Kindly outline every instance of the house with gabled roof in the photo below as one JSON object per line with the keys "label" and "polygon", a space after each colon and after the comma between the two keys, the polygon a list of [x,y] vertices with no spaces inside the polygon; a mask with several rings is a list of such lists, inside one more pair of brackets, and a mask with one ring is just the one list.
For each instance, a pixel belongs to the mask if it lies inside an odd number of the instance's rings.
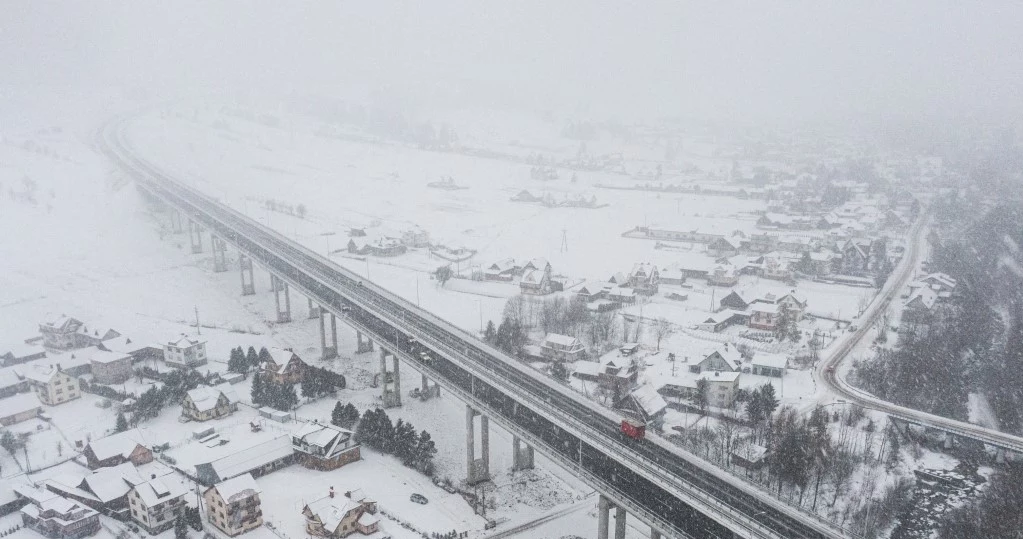
{"label": "house with gabled roof", "polygon": [[270,357],[269,360],[263,362],[260,366],[260,376],[278,383],[285,383],[292,384],[300,382],[304,377],[307,370],[308,366],[293,350],[273,347],[267,348]]}
{"label": "house with gabled roof", "polygon": [[576,288],[576,295],[580,297],[585,301],[590,302],[605,297],[609,288],[605,283],[597,282],[587,282]]}
{"label": "house with gabled roof", "polygon": [[633,289],[637,294],[646,295],[652,295],[657,293],[659,285],[659,272],[655,265],[648,263],[635,263],[627,278],[627,285]]}
{"label": "house with gabled roof", "polygon": [[170,474],[162,477],[153,478],[146,482],[133,487],[128,496],[131,518],[153,536],[172,527],[176,518],[183,513],[187,505],[185,498],[189,491],[176,476]]}
{"label": "house with gabled roof", "polygon": [[331,491],[330,495],[307,504],[303,509],[303,515],[306,520],[306,530],[310,535],[322,537],[339,538],[347,537],[355,533],[359,533],[363,535],[372,535],[379,531],[379,521],[368,509],[367,505],[343,496],[337,496]]}
{"label": "house with gabled roof", "polygon": [[25,343],[13,343],[0,348],[0,367],[7,367],[46,357],[46,350],[38,345]]}
{"label": "house with gabled roof", "polygon": [[177,339],[163,343],[164,356],[164,360],[169,366],[181,368],[192,368],[207,364],[206,342],[191,338],[182,333]]}
{"label": "house with gabled roof", "polygon": [[201,484],[209,486],[246,473],[250,473],[255,477],[260,477],[281,468],[291,465],[295,460],[295,451],[292,445],[292,438],[286,434],[233,452],[229,454],[211,461],[195,465],[196,477]]}
{"label": "house with gabled roof", "polygon": [[116,466],[129,462],[136,466],[148,463],[153,461],[153,451],[148,447],[142,434],[138,429],[129,429],[129,430],[91,441],[87,444],[83,451],[88,467],[95,470],[99,468]]}
{"label": "house with gabled roof", "polygon": [[573,361],[585,358],[585,348],[581,341],[574,337],[553,333],[547,333],[541,345],[542,355],[550,360],[563,361]]}
{"label": "house with gabled roof", "polygon": [[99,327],[83,324],[75,331],[75,340],[77,348],[85,347],[98,346],[105,341],[114,339],[121,336],[120,332],[108,327]]}
{"label": "house with gabled roof", "polygon": [[292,444],[299,460],[305,467],[320,470],[332,470],[361,459],[360,445],[354,441],[352,431],[327,423],[312,422],[308,423],[292,435]]}
{"label": "house with gabled roof", "polygon": [[50,539],[78,539],[96,534],[101,528],[98,512],[79,502],[73,501],[48,491],[28,486],[17,486],[13,489],[22,498],[27,499],[29,503],[21,508],[21,517],[25,526]]}
{"label": "house with gabled roof", "polygon": [[733,286],[737,284],[738,280],[738,272],[734,265],[730,264],[719,264],[714,267],[712,271],[706,275],[707,283],[713,286]]}
{"label": "house with gabled roof", "polygon": [[126,518],[129,506],[128,495],[132,488],[146,482],[130,461],[116,466],[97,470],[84,476],[75,474],[62,474],[51,477],[46,483],[47,490],[84,504],[96,510],[116,514]]}
{"label": "house with gabled roof", "polygon": [[928,324],[933,313],[938,299],[938,292],[926,287],[923,287],[916,290],[904,303],[901,318],[902,324]]}
{"label": "house with gabled roof", "polygon": [[77,347],[77,333],[79,329],[83,324],[80,320],[64,315],[48,314],[39,325],[39,329],[45,347],[60,350],[72,349]]}
{"label": "house with gabled roof", "polygon": [[79,380],[65,372],[57,365],[33,365],[23,370],[22,374],[41,402],[51,406],[58,405],[81,397]]}
{"label": "house with gabled roof", "polygon": [[[525,270],[523,276],[520,281],[520,290],[523,295],[545,295],[552,292],[551,267],[549,263],[542,259],[534,259],[525,266]],[[534,264],[540,267],[533,267]]]}
{"label": "house with gabled roof", "polygon": [[124,382],[131,378],[133,374],[131,359],[130,355],[98,349],[89,355],[89,359],[94,381],[103,384],[119,384]]}
{"label": "house with gabled roof", "polygon": [[644,384],[627,393],[614,406],[630,416],[646,423],[648,427],[660,430],[667,407],[667,403],[652,385]]}
{"label": "house with gabled roof", "polygon": [[737,255],[740,251],[741,245],[739,240],[731,237],[719,237],[710,241],[707,245],[707,254],[712,257],[729,257]]}
{"label": "house with gabled roof", "polygon": [[739,372],[742,367],[742,359],[741,355],[736,348],[725,343],[723,347],[712,351],[699,362],[689,366],[690,372],[696,373],[714,371]]}
{"label": "house with gabled roof", "polygon": [[777,304],[755,302],[750,308],[749,327],[762,330],[773,331],[777,329],[781,319],[781,310]]}
{"label": "house with gabled roof", "polygon": [[521,268],[513,258],[506,258],[495,262],[484,268],[483,274],[484,280],[510,282],[520,272]]}
{"label": "house with gabled roof", "polygon": [[738,311],[743,311],[747,309],[752,302],[753,301],[743,296],[740,292],[733,290],[719,301],[719,306],[720,310],[731,309]]}
{"label": "house with gabled roof", "polygon": [[205,421],[225,417],[237,411],[239,398],[233,386],[227,382],[212,387],[202,386],[187,392],[182,401],[182,416],[195,421]]}
{"label": "house with gabled roof", "polygon": [[8,426],[38,417],[42,410],[42,405],[37,395],[32,393],[19,394],[0,400],[0,426]]}
{"label": "house with gabled roof", "polygon": [[233,537],[259,527],[263,524],[260,495],[261,491],[252,476],[246,473],[220,483],[207,489],[203,494],[207,509],[207,518],[210,523],[229,536]]}

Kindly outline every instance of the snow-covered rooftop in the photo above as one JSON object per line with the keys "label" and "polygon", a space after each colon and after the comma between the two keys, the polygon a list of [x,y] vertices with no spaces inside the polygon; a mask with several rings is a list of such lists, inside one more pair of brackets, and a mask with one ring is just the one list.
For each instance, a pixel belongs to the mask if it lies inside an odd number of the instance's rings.
{"label": "snow-covered rooftop", "polygon": [[246,473],[227,480],[215,485],[216,490],[225,501],[229,503],[260,493],[261,491],[250,473]]}

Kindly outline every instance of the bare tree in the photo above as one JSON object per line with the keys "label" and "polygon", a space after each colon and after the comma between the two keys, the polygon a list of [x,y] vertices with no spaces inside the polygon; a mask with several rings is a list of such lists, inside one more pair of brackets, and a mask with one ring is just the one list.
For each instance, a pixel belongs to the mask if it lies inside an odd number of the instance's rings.
{"label": "bare tree", "polygon": [[663,317],[659,317],[656,321],[655,330],[655,334],[657,342],[657,350],[659,353],[662,339],[667,336],[672,332],[673,328],[671,323]]}

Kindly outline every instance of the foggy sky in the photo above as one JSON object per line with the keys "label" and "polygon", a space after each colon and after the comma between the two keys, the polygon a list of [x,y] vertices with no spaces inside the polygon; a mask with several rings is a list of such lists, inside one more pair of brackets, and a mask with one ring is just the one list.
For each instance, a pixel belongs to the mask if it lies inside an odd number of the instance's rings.
{"label": "foggy sky", "polygon": [[1023,87],[1023,9],[1018,4],[989,2],[720,3],[710,2],[471,1],[194,2],[176,0],[172,2],[6,2],[0,24],[0,98],[9,102],[0,114],[10,113],[12,96],[33,96],[33,106],[87,96],[118,96],[127,88],[145,88],[158,97],[222,92],[344,94],[354,91],[398,96],[429,105],[465,104],[527,107],[598,116],[685,115],[726,120],[797,120],[880,121],[902,117],[953,118],[968,116],[998,117],[1018,114]]}

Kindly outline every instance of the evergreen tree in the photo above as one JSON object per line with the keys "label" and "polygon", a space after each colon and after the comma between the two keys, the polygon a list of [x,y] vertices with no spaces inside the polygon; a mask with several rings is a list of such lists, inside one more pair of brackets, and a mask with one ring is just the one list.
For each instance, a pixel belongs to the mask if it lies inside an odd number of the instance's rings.
{"label": "evergreen tree", "polygon": [[271,355],[266,347],[262,347],[259,352],[257,358],[258,356],[258,361],[257,365],[266,362],[273,360]]}
{"label": "evergreen tree", "polygon": [[260,374],[256,374],[253,378],[251,386],[251,400],[254,405],[261,406],[265,404],[267,395],[266,389],[263,378]]}
{"label": "evergreen tree", "polygon": [[386,414],[384,410],[378,408],[376,413],[377,419],[376,418],[377,449],[385,453],[394,453],[394,439],[395,429],[390,418]]}
{"label": "evergreen tree", "polygon": [[116,432],[123,432],[127,430],[129,426],[126,418],[123,412],[119,412],[116,419],[116,426],[115,428]]}
{"label": "evergreen tree", "polygon": [[765,418],[769,418],[778,407],[779,402],[775,395],[775,391],[773,385],[770,383],[764,383],[759,389],[762,399],[762,404]]}
{"label": "evergreen tree", "polygon": [[484,334],[484,338],[485,342],[492,344],[494,343],[497,333],[495,326],[492,320],[488,320]]}
{"label": "evergreen tree", "polygon": [[434,467],[433,464],[433,459],[437,451],[435,444],[427,431],[423,430],[419,435],[418,444],[415,452],[414,467],[427,475],[432,475]]}
{"label": "evergreen tree", "polygon": [[298,396],[293,385],[286,383],[281,384],[275,384],[277,396],[275,408],[282,411],[289,411],[295,407],[298,403]]}
{"label": "evergreen tree", "polygon": [[415,459],[419,441],[418,436],[414,426],[399,419],[395,425],[394,430],[393,446],[395,456],[406,465],[411,465]]}
{"label": "evergreen tree", "polygon": [[188,535],[187,523],[183,514],[179,514],[176,518],[174,522],[174,534],[176,539],[186,539]]}
{"label": "evergreen tree", "polygon": [[360,418],[360,414],[357,408],[352,403],[348,403],[344,408],[342,416],[342,428],[352,429],[358,422]]}
{"label": "evergreen tree", "polygon": [[709,401],[709,383],[706,378],[700,378],[697,382],[696,387],[696,391],[693,397],[693,402],[699,409],[701,414],[704,413]]}
{"label": "evergreen tree", "polygon": [[228,363],[228,372],[244,373],[249,370],[250,366],[241,347],[238,347],[231,350]]}
{"label": "evergreen tree", "polygon": [[337,401],[332,411],[331,418],[331,424],[337,426],[342,426],[344,417],[345,406],[342,405],[340,401]]}
{"label": "evergreen tree", "polygon": [[247,363],[249,364],[251,368],[259,368],[260,361],[257,353],[254,347],[250,346],[247,351],[246,358]]}

